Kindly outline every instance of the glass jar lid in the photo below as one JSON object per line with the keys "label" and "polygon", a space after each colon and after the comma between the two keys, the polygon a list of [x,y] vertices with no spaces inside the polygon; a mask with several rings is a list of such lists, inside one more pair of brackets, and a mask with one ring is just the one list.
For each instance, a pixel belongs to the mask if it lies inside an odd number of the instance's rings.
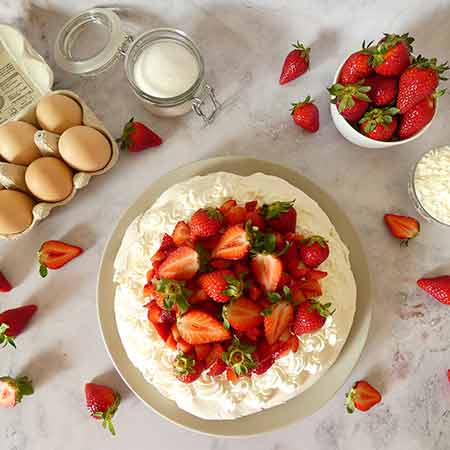
{"label": "glass jar lid", "polygon": [[92,76],[104,71],[113,65],[123,53],[123,46],[132,39],[123,32],[119,16],[112,9],[102,8],[93,8],[82,13],[66,22],[58,34],[55,44],[54,51],[55,60],[58,66],[68,72],[79,75]]}

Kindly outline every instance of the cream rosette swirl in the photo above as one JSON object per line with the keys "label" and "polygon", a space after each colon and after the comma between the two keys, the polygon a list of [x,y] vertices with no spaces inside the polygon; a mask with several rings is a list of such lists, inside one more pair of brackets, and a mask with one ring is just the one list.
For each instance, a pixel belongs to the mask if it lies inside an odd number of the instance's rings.
{"label": "cream rosette swirl", "polygon": [[[298,395],[316,382],[336,360],[349,334],[354,317],[356,301],[356,287],[349,260],[349,252],[330,220],[318,204],[303,192],[280,178],[259,173],[244,177],[230,173],[220,172],[204,176],[198,176],[173,186],[163,193],[150,209],[135,219],[126,231],[114,265],[115,269],[114,280],[117,284],[115,299],[115,312],[118,329],[122,342],[130,360],[142,373],[146,380],[154,385],[162,395],[176,402],[181,409],[204,419],[216,420],[233,419],[276,406]],[[172,362],[176,352],[167,348],[147,321],[143,291],[151,256],[157,249],[164,233],[171,233],[179,220],[188,220],[197,209],[207,206],[219,206],[230,197],[241,203],[257,199],[260,204],[278,201],[290,201],[294,199],[298,218],[297,230],[306,236],[321,235],[328,241],[330,256],[321,266],[321,270],[327,271],[328,275],[322,282],[323,296],[320,301],[333,303],[335,312],[318,332],[300,337],[299,351],[283,356],[264,374],[241,379],[234,383],[228,381],[225,375],[210,377],[204,372],[199,379],[188,385],[177,380],[172,370]]]}

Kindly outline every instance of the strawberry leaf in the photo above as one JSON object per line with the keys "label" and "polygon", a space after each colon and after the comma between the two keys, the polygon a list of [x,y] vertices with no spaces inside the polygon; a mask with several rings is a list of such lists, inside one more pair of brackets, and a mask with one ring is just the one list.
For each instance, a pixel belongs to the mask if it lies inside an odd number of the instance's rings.
{"label": "strawberry leaf", "polygon": [[249,374],[250,370],[256,367],[256,363],[252,355],[256,348],[254,345],[245,343],[240,341],[235,335],[231,344],[228,348],[227,351],[222,353],[222,359],[228,366],[232,368],[237,376],[245,375]]}
{"label": "strawberry leaf", "polygon": [[8,324],[4,323],[3,323],[1,324],[0,325],[0,345],[2,345],[2,348],[6,347],[8,344],[16,348],[16,345],[13,336],[7,336],[6,331],[10,328]]}
{"label": "strawberry leaf", "polygon": [[[277,218],[283,213],[287,212],[295,204],[295,200],[288,202],[283,202],[279,201],[268,204],[264,204],[262,208],[262,213],[266,220]],[[308,100],[309,102],[309,97]]]}
{"label": "strawberry leaf", "polygon": [[159,279],[154,279],[152,281],[156,288],[157,292],[164,294],[164,301],[163,299],[164,309],[171,310],[176,303],[179,309],[182,314],[186,312],[189,309],[190,305],[187,299],[192,293],[190,290],[185,288],[185,282],[178,281],[165,278]]}

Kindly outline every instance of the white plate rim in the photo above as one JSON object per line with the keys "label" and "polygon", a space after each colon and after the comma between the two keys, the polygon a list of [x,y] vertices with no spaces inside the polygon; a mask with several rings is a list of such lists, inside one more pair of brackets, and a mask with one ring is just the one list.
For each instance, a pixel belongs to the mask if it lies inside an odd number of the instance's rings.
{"label": "white plate rim", "polygon": [[[167,173],[154,182],[127,208],[118,221],[105,246],[100,264],[97,281],[97,314],[101,335],[106,349],[117,371],[132,392],[148,407],[165,419],[188,430],[215,437],[251,437],[271,432],[298,422],[316,412],[330,400],[346,381],[357,363],[364,348],[369,331],[372,312],[372,296],[369,271],[363,249],[357,234],[344,212],[338,207],[334,200],[314,183],[296,171],[272,162],[242,156],[224,156],[203,160],[195,161],[179,167]],[[118,333],[114,312],[114,293],[115,287],[112,281],[113,263],[126,229],[136,216],[148,209],[160,194],[170,186],[196,175],[204,175],[219,171],[226,171],[244,175],[260,172],[281,177],[303,191],[317,201],[331,219],[339,234],[350,250],[350,257],[358,289],[355,319],[348,338],[336,361],[316,383],[304,392],[284,404],[253,415],[229,421],[205,420],[192,415],[178,408],[174,402],[163,397],[152,385],[147,382],[137,368],[129,361]]]}

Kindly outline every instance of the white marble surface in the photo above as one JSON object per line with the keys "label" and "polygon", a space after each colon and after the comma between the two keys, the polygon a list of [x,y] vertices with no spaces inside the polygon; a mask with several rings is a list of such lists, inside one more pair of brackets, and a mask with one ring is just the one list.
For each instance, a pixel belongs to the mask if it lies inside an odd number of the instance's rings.
{"label": "white marble surface", "polygon": [[[17,288],[1,298],[1,310],[34,301],[41,309],[28,331],[18,339],[19,350],[1,350],[0,373],[29,374],[36,384],[36,394],[14,410],[0,410],[0,448],[4,450],[83,450],[100,449],[195,448],[199,450],[251,449],[368,450],[447,450],[450,446],[450,386],[445,376],[450,364],[449,310],[418,292],[414,281],[424,274],[449,272],[449,231],[435,225],[424,224],[422,235],[403,250],[388,235],[382,221],[383,212],[392,211],[415,214],[407,193],[408,172],[419,154],[430,147],[449,143],[448,123],[450,102],[448,94],[440,103],[440,112],[428,132],[414,144],[385,151],[362,150],[346,142],[336,131],[330,119],[326,89],[341,59],[364,39],[369,40],[387,31],[409,32],[416,37],[418,52],[444,60],[449,57],[450,27],[450,2],[433,0],[260,1],[246,0],[150,1],[121,1],[128,9],[127,28],[136,32],[161,25],[177,26],[192,34],[202,48],[208,67],[208,77],[226,107],[212,127],[204,128],[194,115],[175,120],[153,118],[140,107],[127,86],[121,64],[97,79],[85,80],[56,71],[55,88],[73,89],[84,98],[117,136],[124,122],[132,115],[150,124],[166,139],[163,147],[137,155],[123,154],[118,166],[109,174],[95,179],[69,206],[55,212],[27,237],[17,242],[0,243],[0,266]],[[121,212],[157,177],[186,162],[223,154],[245,154],[276,161],[300,170],[321,185],[345,208],[363,239],[375,287],[374,321],[367,347],[350,380],[322,410],[300,424],[258,439],[232,441],[199,436],[178,428],[155,415],[130,393],[112,367],[100,337],[95,310],[95,282],[101,251]],[[37,49],[54,67],[51,48],[58,29],[68,16],[94,4],[90,1],[1,0],[0,20],[21,28]],[[112,438],[88,417],[83,404],[83,383],[94,378],[117,387],[125,398],[115,419],[118,437]],[[34,255],[42,241],[59,237],[87,248],[85,255],[43,281],[39,279]],[[367,414],[346,415],[342,398],[354,379],[366,377],[383,391],[383,402]],[[298,39],[312,46],[312,70],[300,79],[281,88],[277,83],[280,67],[291,42]],[[289,120],[289,103],[308,94],[316,97],[321,113],[321,130],[315,135],[306,135]]]}

